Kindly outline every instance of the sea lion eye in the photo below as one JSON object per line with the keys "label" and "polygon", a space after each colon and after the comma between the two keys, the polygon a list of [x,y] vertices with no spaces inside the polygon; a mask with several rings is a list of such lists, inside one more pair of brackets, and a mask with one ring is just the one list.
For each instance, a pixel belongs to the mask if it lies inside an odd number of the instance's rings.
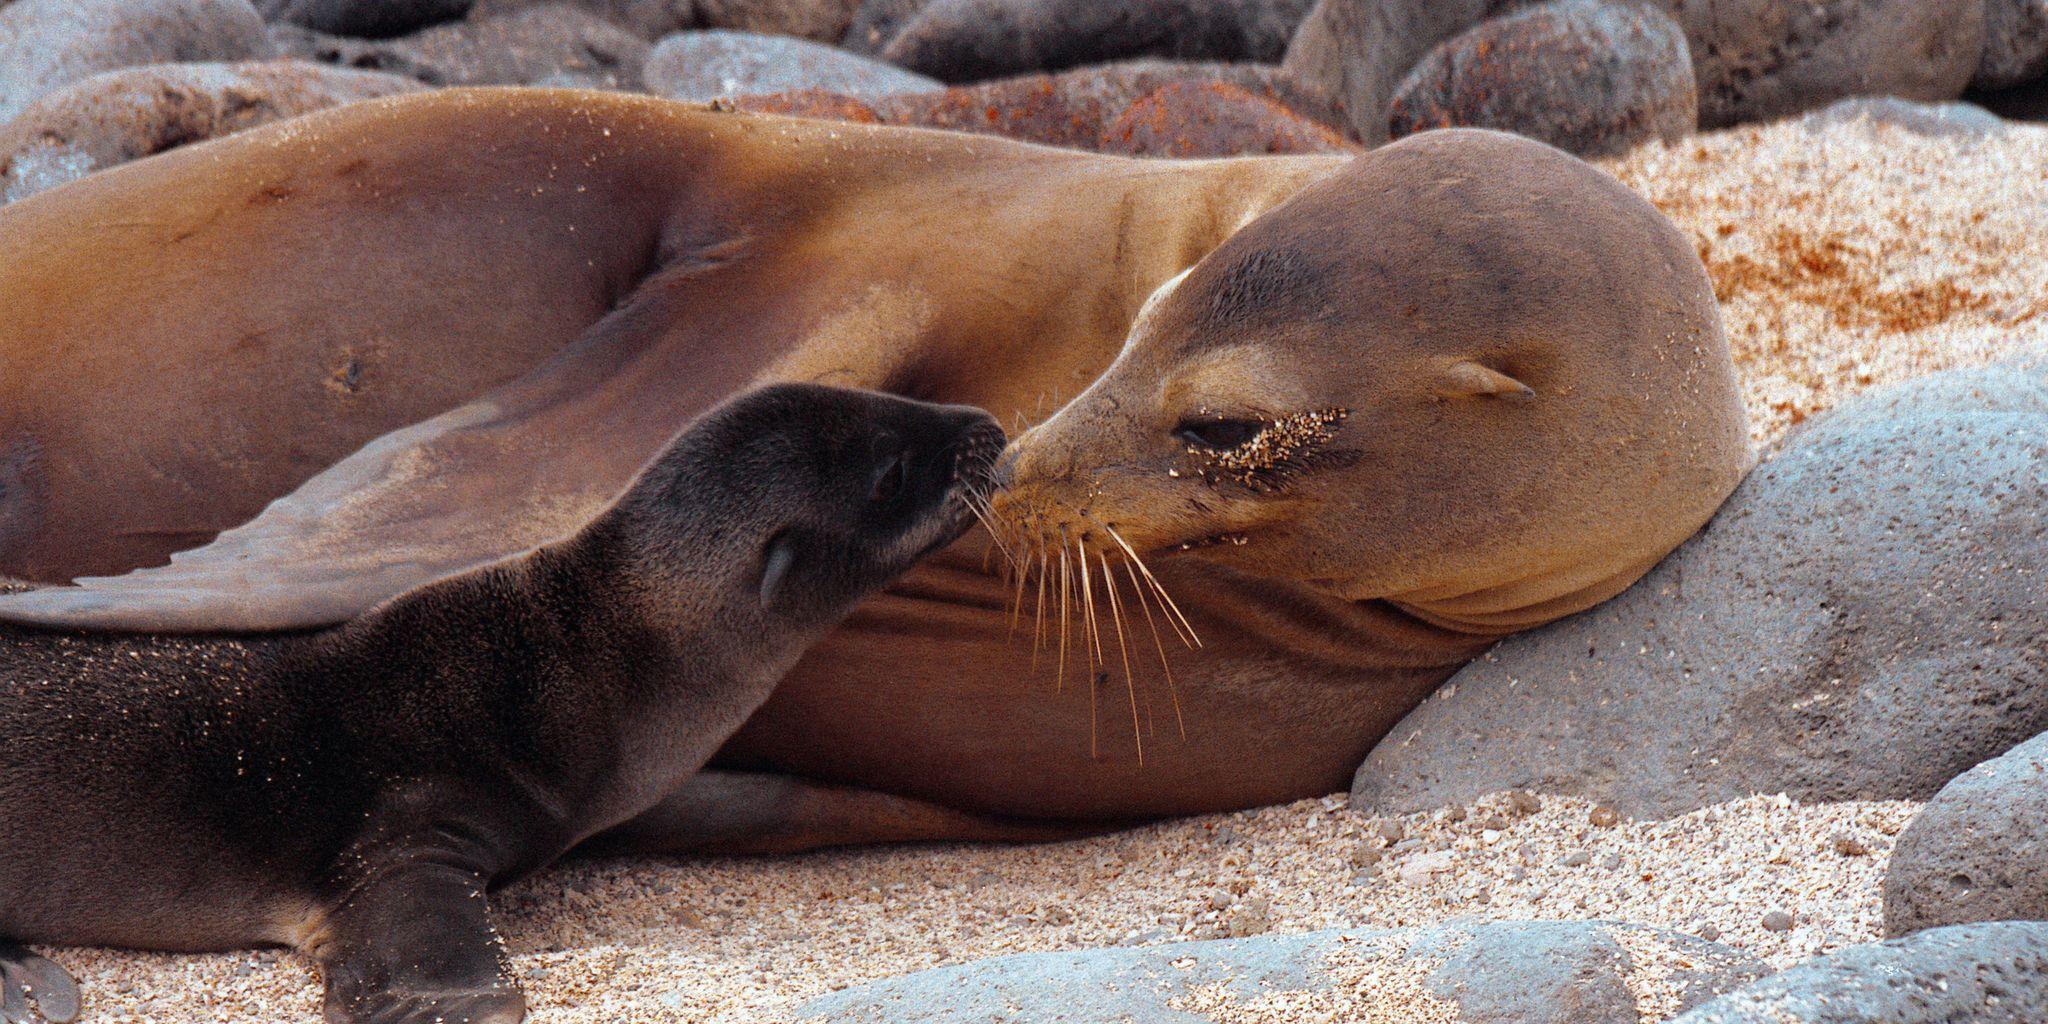
{"label": "sea lion eye", "polygon": [[904,455],[899,454],[889,458],[884,465],[876,474],[871,485],[870,501],[882,503],[891,501],[902,491],[906,477],[905,463],[907,459]]}
{"label": "sea lion eye", "polygon": [[1266,428],[1267,424],[1256,420],[1217,418],[1184,419],[1174,430],[1177,436],[1196,446],[1220,451],[1238,448],[1249,442]]}

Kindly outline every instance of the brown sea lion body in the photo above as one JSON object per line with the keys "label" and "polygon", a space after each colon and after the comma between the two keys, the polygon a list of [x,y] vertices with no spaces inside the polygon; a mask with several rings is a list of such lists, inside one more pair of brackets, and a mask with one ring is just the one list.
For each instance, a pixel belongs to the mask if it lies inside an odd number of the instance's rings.
{"label": "brown sea lion body", "polygon": [[[47,579],[144,565],[240,520],[380,432],[451,410],[375,441],[194,557],[90,589],[66,605],[0,609],[22,620],[166,629],[291,628],[347,617],[408,581],[567,534],[611,497],[648,447],[706,405],[754,380],[815,379],[991,408],[1006,424],[1042,421],[1112,366],[1145,300],[1239,231],[1345,165],[1343,157],[1137,162],[940,133],[725,115],[649,100],[566,92],[466,91],[367,105],[165,155],[0,210],[0,244],[22,256],[0,277],[0,304],[32,312],[2,326],[0,569]],[[726,767],[619,837],[634,844],[780,848],[869,839],[1040,834],[1037,821],[1111,822],[1268,803],[1339,790],[1368,747],[1433,687],[1505,632],[1571,613],[1604,593],[1464,623],[1328,580],[1198,551],[1156,567],[1201,647],[1168,647],[1171,687],[1130,603],[1131,669],[1110,645],[1096,664],[1073,643],[1056,670],[1053,604],[985,569],[986,544],[963,542],[864,607],[797,669],[719,757]],[[1502,419],[1455,451],[1410,446],[1370,471],[1372,494],[1408,494],[1404,529],[1418,551],[1485,550],[1439,587],[1481,589],[1545,553],[1515,550],[1566,535],[1645,567],[1706,519],[1747,464],[1739,407],[1710,292],[1691,248],[1649,207],[1594,170],[1542,147],[1489,133],[1454,132],[1358,158],[1371,205],[1328,207],[1329,230],[1269,249],[1345,247],[1350,269],[1317,287],[1366,297],[1439,325],[1442,351],[1506,341],[1574,355],[1568,375],[1542,376],[1534,419]],[[1372,378],[1392,354],[1370,332],[1294,299],[1292,325],[1267,328],[1239,370]],[[1543,530],[1518,530],[1515,506],[1461,507],[1455,483],[1497,451],[1575,457],[1633,432],[1658,444],[1585,465],[1534,465],[1523,487],[1556,469],[1557,499],[1530,505]],[[1108,417],[1061,442],[1061,473],[1111,472],[1141,423]],[[1256,309],[1269,285],[1242,275],[1203,286]],[[1374,260],[1356,261],[1391,213],[1403,227]],[[1541,336],[1514,320],[1523,300],[1542,303]],[[1428,403],[1386,408],[1405,422],[1445,414]],[[1331,561],[1365,544],[1323,536]],[[1373,553],[1402,550],[1400,533],[1370,538]],[[1596,330],[1573,334],[1572,303]],[[1543,294],[1516,283],[1536,266]],[[1374,429],[1357,411],[1343,430]]]}

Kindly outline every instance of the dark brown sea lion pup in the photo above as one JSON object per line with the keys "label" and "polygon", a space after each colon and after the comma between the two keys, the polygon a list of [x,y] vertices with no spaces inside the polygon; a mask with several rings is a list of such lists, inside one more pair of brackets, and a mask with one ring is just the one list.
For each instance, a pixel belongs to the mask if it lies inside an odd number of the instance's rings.
{"label": "dark brown sea lion pup", "polygon": [[[1152,566],[1202,646],[1169,644],[1169,688],[1124,567],[1112,564],[1136,638],[1127,680],[1110,618],[1084,653],[1070,643],[1063,686],[1050,627],[1033,674],[1033,630],[977,540],[954,546],[863,607],[799,664],[703,775],[611,838],[635,846],[776,849],[891,838],[1040,836],[1044,821],[1104,823],[1257,805],[1341,790],[1367,749],[1429,690],[1502,634],[1588,607],[1670,549],[1717,507],[1747,465],[1744,422],[1709,283],[1689,242],[1645,202],[1599,171],[1547,147],[1493,132],[1429,132],[1357,157],[1142,162],[931,132],[715,113],[644,98],[550,91],[452,91],[344,109],[138,162],[0,209],[0,309],[0,379],[0,564],[50,579],[140,566],[271,508],[167,567],[0,603],[0,617],[67,625],[220,631],[307,628],[353,617],[399,590],[573,533],[697,410],[754,381],[817,379],[978,406],[1027,426],[1089,393],[1017,446],[1013,532],[1088,543],[1091,596],[1120,548],[1078,528],[1093,516],[1115,524],[1139,552],[1243,532],[1246,545],[1206,545]],[[1308,455],[1284,468],[1252,457],[1286,436]],[[1142,766],[1130,722],[1133,703],[1147,736]]]}
{"label": "dark brown sea lion pup", "polygon": [[503,969],[485,911],[485,889],[536,870],[589,836],[651,808],[705,762],[803,651],[867,595],[958,534],[987,486],[1003,433],[984,412],[809,385],[779,385],[741,397],[706,415],[643,472],[619,502],[571,538],[511,560],[420,586],[340,628],[286,636],[176,638],[0,629],[0,938],[0,1019],[27,1021],[25,994],[53,1021],[76,1014],[77,994],[61,972],[12,943],[35,942],[203,951],[266,943],[296,946],[322,964],[329,1021],[404,1024],[519,1021],[524,1001]]}

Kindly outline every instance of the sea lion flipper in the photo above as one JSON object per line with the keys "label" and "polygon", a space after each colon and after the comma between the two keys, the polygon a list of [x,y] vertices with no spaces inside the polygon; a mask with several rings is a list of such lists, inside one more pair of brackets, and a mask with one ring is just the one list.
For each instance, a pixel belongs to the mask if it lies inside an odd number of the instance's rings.
{"label": "sea lion flipper", "polygon": [[[62,967],[16,944],[0,940],[0,1018],[12,1024],[34,1024],[39,1018],[52,1024],[66,1024],[76,1019],[80,1011],[81,999],[76,983]],[[36,1006],[34,1012],[28,1008],[31,998]]]}
{"label": "sea lion flipper", "polygon": [[374,876],[355,890],[330,915],[331,940],[320,950],[319,959],[326,983],[325,1015],[333,1024],[420,1024],[461,1021],[471,1024],[517,1024],[525,1017],[524,997],[505,972],[498,942],[487,917],[483,874],[461,868],[434,853],[418,851],[394,857],[398,865]]}

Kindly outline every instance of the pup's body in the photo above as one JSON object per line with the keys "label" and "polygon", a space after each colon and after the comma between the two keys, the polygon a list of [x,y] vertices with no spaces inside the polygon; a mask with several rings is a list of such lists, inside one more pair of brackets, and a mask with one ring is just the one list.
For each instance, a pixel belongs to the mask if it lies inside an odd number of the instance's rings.
{"label": "pup's body", "polygon": [[[963,488],[982,485],[1002,435],[983,413],[808,386],[782,386],[733,402],[684,434],[604,516],[569,540],[508,562],[431,583],[345,625],[310,633],[201,639],[0,629],[0,940],[192,950],[286,943],[318,957],[326,974],[331,1021],[517,1021],[522,999],[502,974],[485,915],[485,889],[542,867],[583,838],[644,812],[696,771],[762,701],[796,657],[866,595],[960,532]],[[67,996],[41,963],[0,942],[8,989],[39,989],[46,1017],[66,1017]]]}

